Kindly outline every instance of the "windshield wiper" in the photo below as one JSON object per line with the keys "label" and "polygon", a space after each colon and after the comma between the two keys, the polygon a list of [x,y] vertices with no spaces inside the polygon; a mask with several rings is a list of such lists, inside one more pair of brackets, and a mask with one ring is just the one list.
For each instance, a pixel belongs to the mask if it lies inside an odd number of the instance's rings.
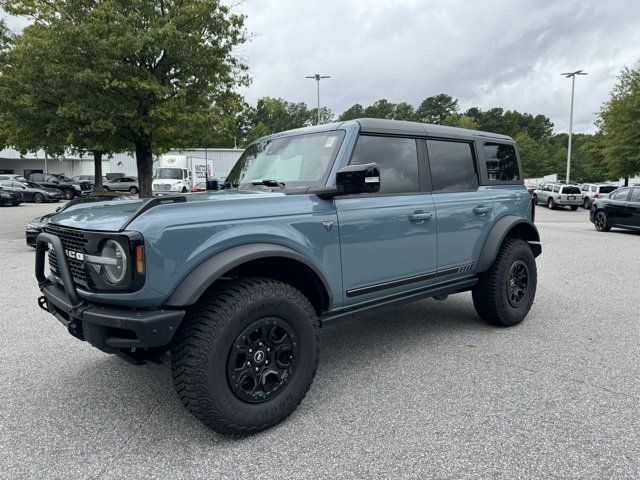
{"label": "windshield wiper", "polygon": [[283,188],[285,187],[285,183],[272,179],[263,179],[265,180],[251,182],[252,185],[263,185],[271,187],[276,187]]}

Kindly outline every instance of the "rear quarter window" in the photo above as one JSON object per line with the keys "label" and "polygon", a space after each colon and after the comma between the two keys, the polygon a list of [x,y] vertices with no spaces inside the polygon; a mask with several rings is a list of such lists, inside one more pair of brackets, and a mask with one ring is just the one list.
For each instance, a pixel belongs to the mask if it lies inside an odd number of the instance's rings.
{"label": "rear quarter window", "polygon": [[488,179],[490,181],[516,181],[520,180],[520,175],[515,147],[513,145],[497,143],[485,143],[483,147]]}

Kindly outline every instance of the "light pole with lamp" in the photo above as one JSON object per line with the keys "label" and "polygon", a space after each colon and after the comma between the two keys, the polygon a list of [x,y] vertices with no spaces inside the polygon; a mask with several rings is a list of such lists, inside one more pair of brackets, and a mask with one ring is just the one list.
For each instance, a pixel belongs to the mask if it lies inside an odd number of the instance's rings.
{"label": "light pole with lamp", "polygon": [[321,79],[325,79],[332,78],[329,76],[321,76],[321,75],[316,73],[316,74],[309,76],[304,77],[308,79],[312,79],[316,80],[317,84],[317,123],[319,126],[320,122],[320,81]]}
{"label": "light pole with lamp", "polygon": [[567,168],[566,171],[566,184],[569,184],[570,178],[571,155],[572,149],[572,131],[573,115],[574,101],[575,79],[575,75],[587,75],[587,73],[581,70],[579,70],[572,72],[566,72],[561,74],[568,78],[572,78],[571,100],[570,113],[569,133],[568,142]]}

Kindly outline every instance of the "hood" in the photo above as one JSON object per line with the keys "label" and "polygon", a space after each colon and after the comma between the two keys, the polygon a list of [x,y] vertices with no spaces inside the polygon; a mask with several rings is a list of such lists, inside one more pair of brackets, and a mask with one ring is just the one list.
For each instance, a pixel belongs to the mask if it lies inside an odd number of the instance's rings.
{"label": "hood", "polygon": [[[141,213],[136,219],[143,219],[149,216],[163,215],[165,212],[179,210],[187,207],[181,203],[173,203],[169,197],[157,197],[153,198],[129,200],[106,201],[87,203],[81,203],[65,209],[54,216],[50,220],[52,224],[87,230],[102,231],[119,231],[136,211],[145,204],[149,202],[156,202],[160,204]],[[202,203],[244,200],[259,200],[275,197],[283,197],[285,193],[262,190],[222,190],[209,192],[184,194],[187,203]],[[163,205],[163,199],[168,203]]]}

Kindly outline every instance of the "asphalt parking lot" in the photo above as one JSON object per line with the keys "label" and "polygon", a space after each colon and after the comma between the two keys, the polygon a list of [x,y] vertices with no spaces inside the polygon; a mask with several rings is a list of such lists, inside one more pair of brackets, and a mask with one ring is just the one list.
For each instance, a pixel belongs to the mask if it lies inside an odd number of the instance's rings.
{"label": "asphalt parking lot", "polygon": [[136,367],[76,340],[36,305],[38,291],[33,273],[33,250],[23,243],[25,221],[56,208],[51,205],[28,204],[0,210],[0,303],[3,315],[0,342],[0,478],[400,478],[639,478],[640,467],[640,234],[617,232],[597,233],[584,211],[537,209],[537,224],[543,240],[543,255],[538,258],[538,292],[532,311],[522,325],[506,330],[485,325],[475,314],[469,293],[453,296],[443,302],[427,300],[364,317],[323,331],[320,369],[307,398],[289,420],[269,431],[241,440],[223,438],[205,428],[182,408],[173,390],[168,362]]}

